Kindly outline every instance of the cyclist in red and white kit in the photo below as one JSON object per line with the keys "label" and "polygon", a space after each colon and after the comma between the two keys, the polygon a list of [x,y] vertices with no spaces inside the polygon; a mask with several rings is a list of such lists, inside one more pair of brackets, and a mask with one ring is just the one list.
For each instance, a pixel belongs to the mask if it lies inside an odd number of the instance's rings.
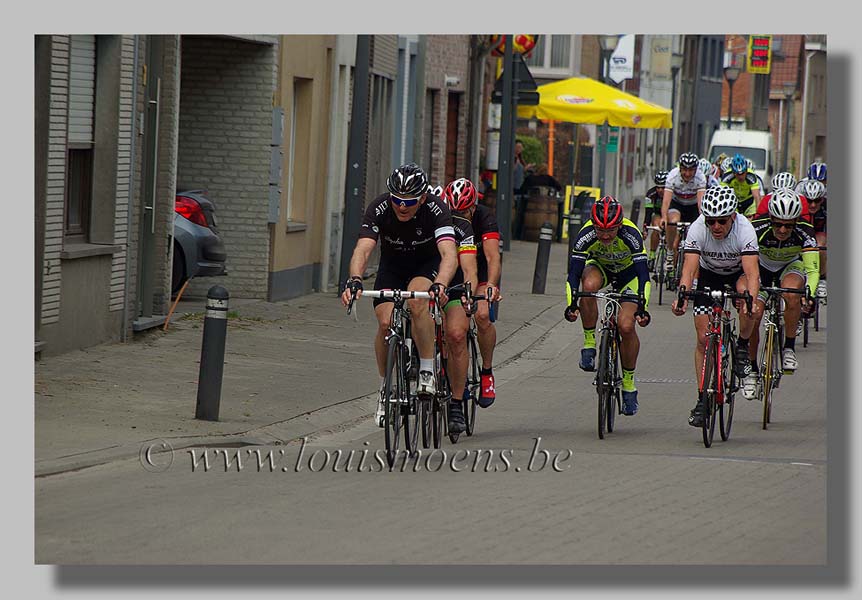
{"label": "cyclist in red and white kit", "polygon": [[[699,161],[697,155],[693,153],[687,152],[680,155],[679,160],[679,166],[671,170],[666,179],[663,200],[661,208],[661,226],[665,227],[666,223],[676,223],[682,221],[691,223],[695,221],[699,215],[701,202],[707,186],[706,178],[698,168]],[[672,253],[668,253],[666,261],[666,271],[671,272],[677,263],[679,247],[679,240],[676,227],[668,227],[666,233],[668,247],[672,249]]]}

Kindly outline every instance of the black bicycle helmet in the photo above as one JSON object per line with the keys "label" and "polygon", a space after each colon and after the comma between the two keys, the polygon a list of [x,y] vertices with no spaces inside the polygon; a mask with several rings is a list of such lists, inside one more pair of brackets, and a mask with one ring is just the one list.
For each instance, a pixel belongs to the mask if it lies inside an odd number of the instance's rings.
{"label": "black bicycle helmet", "polygon": [[689,152],[685,152],[680,155],[678,160],[680,168],[697,168],[699,159],[697,155],[693,153]]}
{"label": "black bicycle helmet", "polygon": [[654,183],[658,186],[662,187],[665,186],[668,173],[667,171],[662,170],[655,173],[654,179]]}
{"label": "black bicycle helmet", "polygon": [[419,166],[414,163],[407,163],[393,170],[387,180],[387,187],[390,193],[397,196],[407,198],[413,198],[418,197],[427,191],[428,185],[427,176]]}

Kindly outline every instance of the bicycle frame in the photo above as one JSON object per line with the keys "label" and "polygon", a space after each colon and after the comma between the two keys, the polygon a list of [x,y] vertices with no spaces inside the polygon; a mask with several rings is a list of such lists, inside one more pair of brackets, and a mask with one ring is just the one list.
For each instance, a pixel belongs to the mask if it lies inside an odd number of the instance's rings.
{"label": "bicycle frame", "polygon": [[765,333],[761,358],[761,366],[758,378],[760,386],[759,394],[763,404],[762,429],[766,429],[771,420],[771,414],[773,391],[778,388],[783,372],[781,349],[783,345],[783,333],[784,293],[805,294],[805,289],[800,289],[777,287],[760,287],[761,291],[767,294],[764,312]]}

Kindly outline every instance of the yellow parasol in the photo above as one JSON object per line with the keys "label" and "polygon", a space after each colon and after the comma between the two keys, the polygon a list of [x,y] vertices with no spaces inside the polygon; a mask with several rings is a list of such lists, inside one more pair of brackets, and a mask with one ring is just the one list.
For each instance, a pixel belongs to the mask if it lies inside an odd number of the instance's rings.
{"label": "yellow parasol", "polygon": [[538,106],[518,106],[518,117],[581,123],[603,124],[606,120],[610,126],[634,128],[672,128],[672,111],[587,77],[576,77],[539,86],[537,90],[540,96]]}

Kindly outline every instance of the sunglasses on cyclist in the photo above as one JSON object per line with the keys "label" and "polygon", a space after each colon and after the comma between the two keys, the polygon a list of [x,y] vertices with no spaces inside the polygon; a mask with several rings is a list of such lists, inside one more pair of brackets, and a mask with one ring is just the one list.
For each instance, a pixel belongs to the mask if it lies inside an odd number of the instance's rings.
{"label": "sunglasses on cyclist", "polygon": [[796,223],[786,223],[778,222],[773,220],[770,225],[776,229],[782,229],[792,230],[796,227]]}
{"label": "sunglasses on cyclist", "polygon": [[420,198],[413,198],[407,199],[398,197],[390,194],[390,199],[392,203],[402,207],[412,207],[419,203]]}
{"label": "sunglasses on cyclist", "polygon": [[722,217],[720,218],[705,218],[705,222],[707,226],[711,226],[717,224],[722,225],[726,225],[730,217]]}

